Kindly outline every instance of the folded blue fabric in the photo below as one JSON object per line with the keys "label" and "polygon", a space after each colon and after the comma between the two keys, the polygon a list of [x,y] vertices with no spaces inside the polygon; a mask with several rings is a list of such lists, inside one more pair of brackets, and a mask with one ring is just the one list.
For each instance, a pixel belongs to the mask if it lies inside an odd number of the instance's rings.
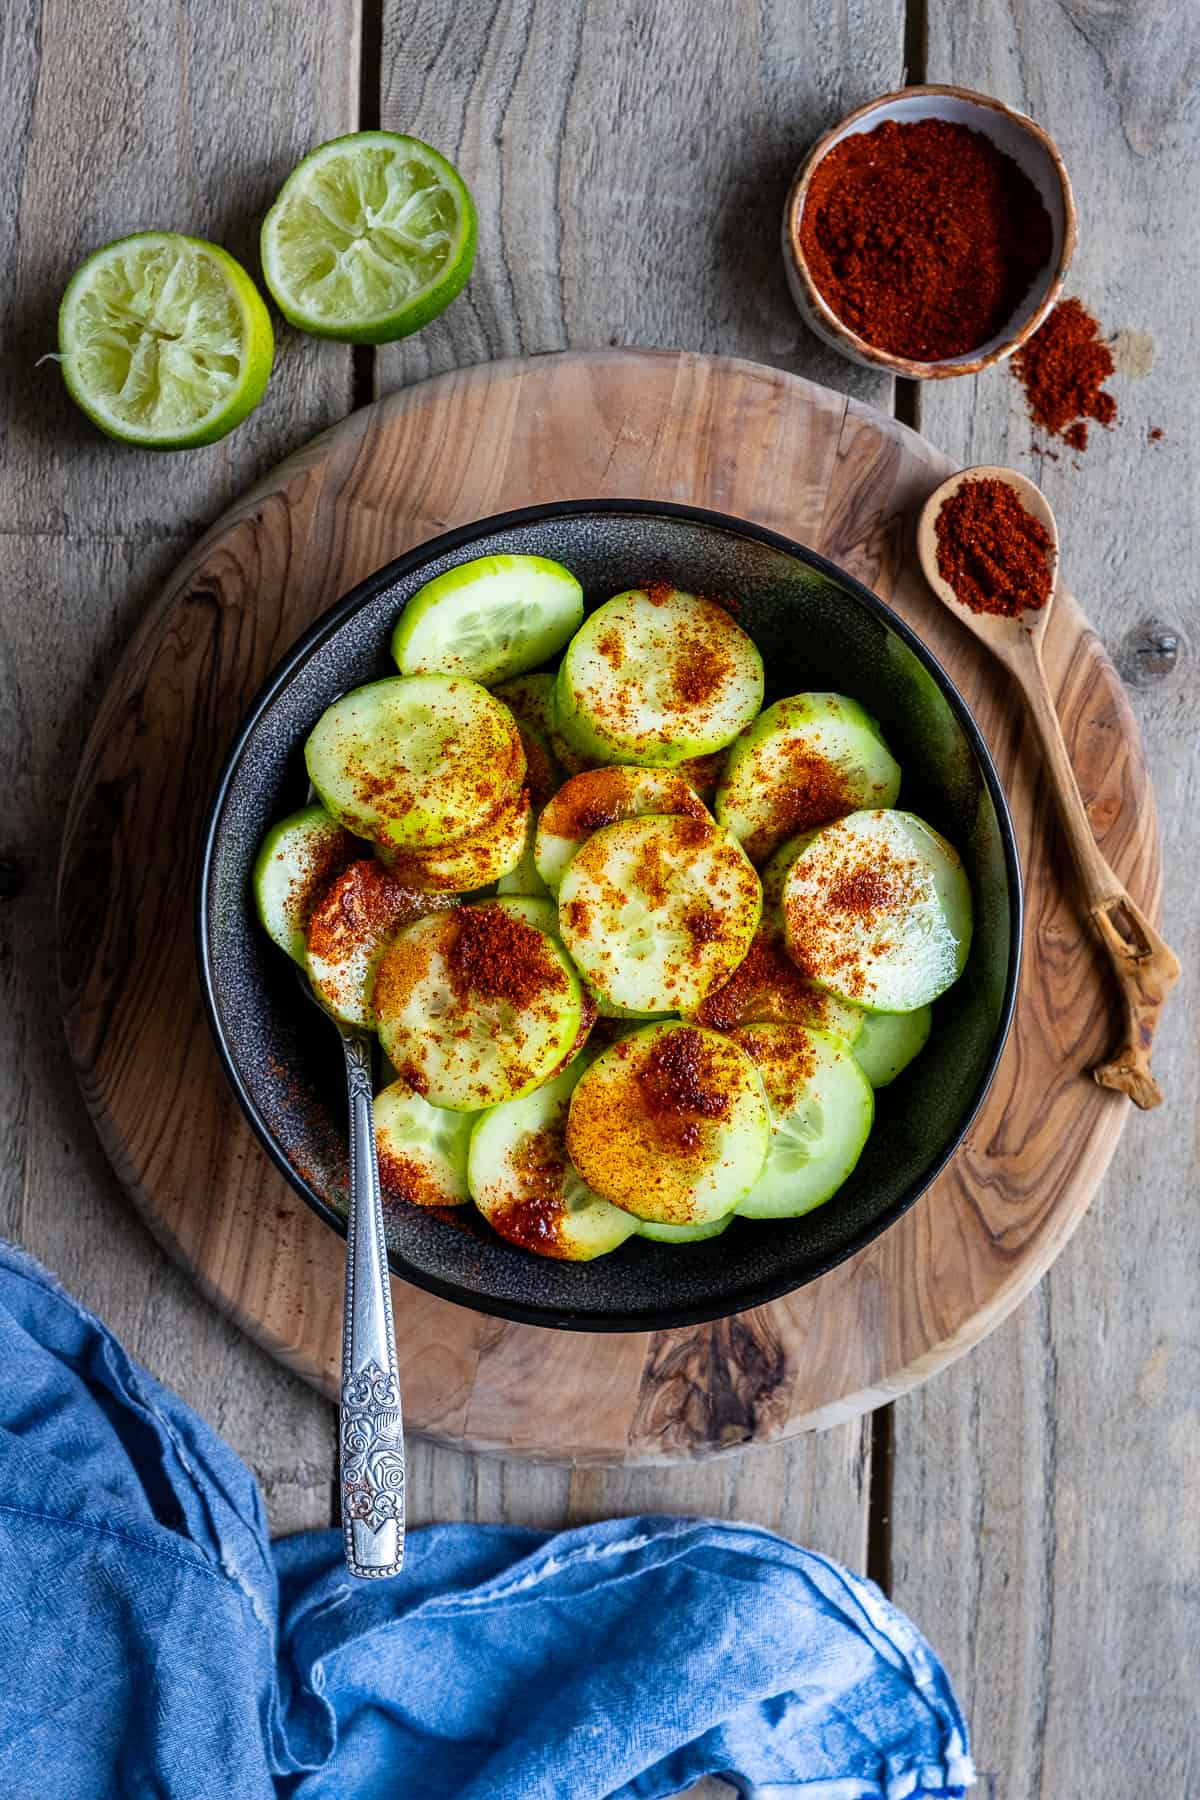
{"label": "folded blue fabric", "polygon": [[622,1519],[557,1535],[500,1527],[438,1526],[412,1533],[404,1573],[395,1582],[355,1583],[345,1575],[338,1532],[308,1533],[271,1545],[259,1491],[248,1470],[193,1412],[128,1357],[107,1330],[23,1253],[0,1244],[0,1541],[1,1793],[9,1800],[376,1800],[635,1800],[673,1795],[711,1772],[754,1799],[919,1800],[961,1795],[973,1779],[963,1722],[945,1673],[918,1632],[870,1582],[753,1526],[677,1518]]}

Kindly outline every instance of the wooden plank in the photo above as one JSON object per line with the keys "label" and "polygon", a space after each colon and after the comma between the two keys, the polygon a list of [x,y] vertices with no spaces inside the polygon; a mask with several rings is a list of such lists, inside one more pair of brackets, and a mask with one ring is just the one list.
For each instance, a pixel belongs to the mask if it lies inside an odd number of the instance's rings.
{"label": "wooden plank", "polygon": [[805,332],[787,292],[779,250],[779,223],[790,178],[808,144],[843,112],[901,79],[903,0],[866,0],[849,8],[799,7],[786,0],[736,0],[700,11],[628,0],[575,0],[536,9],[512,0],[490,7],[455,7],[450,0],[383,0],[382,124],[427,138],[456,161],[473,191],[481,219],[476,269],[466,294],[433,327],[379,353],[381,389],[489,358],[569,348],[634,345],[727,353],[769,362],[886,405],[891,385],[873,372],[853,369]]}
{"label": "wooden plank", "polygon": [[1117,338],[1119,423],[1111,436],[1095,429],[1086,456],[1036,457],[1019,387],[1002,369],[974,381],[932,384],[920,393],[920,428],[961,462],[1006,462],[1040,479],[1057,511],[1066,575],[1125,677],[1146,742],[1163,826],[1166,930],[1186,969],[1154,1053],[1167,1107],[1132,1120],[1093,1213],[1036,1294],[1008,1324],[969,1358],[896,1405],[892,1508],[894,1597],[916,1617],[947,1661],[973,1722],[977,1762],[1004,1798],[1191,1792],[1200,1776],[1193,1707],[1200,1671],[1200,1429],[1195,1198],[1200,1179],[1193,1125],[1200,1091],[1193,1024],[1200,927],[1195,901],[1198,800],[1194,739],[1200,679],[1186,652],[1186,628],[1194,623],[1195,484],[1188,474],[1196,374],[1194,299],[1200,263],[1193,216],[1200,152],[1185,113],[1197,64],[1196,18],[1184,8],[1149,16],[1135,7],[1094,8],[1073,0],[1054,11],[1019,0],[980,9],[929,0],[928,78],[976,86],[1028,111],[1056,135],[1076,187],[1082,245],[1068,284]]}
{"label": "wooden plank", "polygon": [[[383,0],[381,123],[425,137],[458,162],[480,206],[480,245],[475,273],[466,295],[427,331],[378,353],[376,382],[381,392],[449,368],[500,356],[595,345],[677,346],[754,357],[848,389],[886,408],[891,384],[836,359],[803,330],[787,293],[777,248],[779,219],[790,178],[806,145],[840,113],[901,78],[903,0],[871,0],[847,10],[739,0],[704,12],[702,27],[688,10],[613,0],[532,9],[508,0],[493,8],[459,8],[444,0]],[[466,1468],[453,1453],[417,1443],[411,1459],[415,1511],[455,1505],[453,1516],[545,1521],[638,1510],[693,1510],[752,1517],[864,1566],[869,1425],[858,1421],[826,1433],[698,1468],[564,1473],[481,1461]]]}
{"label": "wooden plank", "polygon": [[191,537],[265,465],[346,410],[352,398],[350,352],[280,331],[279,371],[258,413],[231,438],[209,450],[162,458],[106,443],[68,403],[55,367],[35,360],[54,345],[54,308],[70,271],[89,249],[123,232],[157,224],[217,238],[255,267],[257,221],[282,177],[313,140],[352,127],[357,111],[357,7],[349,0],[271,15],[224,1],[200,9],[165,11],[146,0],[107,0],[88,11],[86,32],[64,0],[32,1],[0,18],[8,129],[0,153],[0,249],[7,272],[2,319],[9,365],[5,432],[0,448],[0,531],[6,542],[0,585],[0,717],[7,778],[0,807],[0,985],[8,1038],[0,1069],[0,1230],[26,1244],[109,1322],[132,1351],[197,1407],[259,1473],[277,1530],[329,1521],[332,1435],[327,1405],[228,1326],[153,1244],[120,1195],[97,1147],[62,1046],[54,987],[53,898],[58,837],[84,734],[117,650]]}

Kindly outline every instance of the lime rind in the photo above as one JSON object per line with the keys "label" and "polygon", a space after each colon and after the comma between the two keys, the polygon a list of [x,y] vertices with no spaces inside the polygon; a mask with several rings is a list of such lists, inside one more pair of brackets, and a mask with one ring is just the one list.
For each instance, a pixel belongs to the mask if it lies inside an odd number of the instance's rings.
{"label": "lime rind", "polygon": [[261,242],[263,273],[269,290],[287,321],[314,335],[363,344],[393,341],[419,329],[445,310],[467,282],[473,265],[478,221],[470,193],[451,163],[423,141],[401,134],[380,131],[351,134],[320,145],[292,171],[263,223]]}
{"label": "lime rind", "polygon": [[73,275],[61,302],[58,323],[61,368],[72,399],[104,433],[121,442],[149,449],[172,450],[205,446],[222,438],[251,412],[265,391],[273,360],[273,332],[266,307],[246,270],[220,246],[171,232],[142,232],[115,241],[94,252]]}

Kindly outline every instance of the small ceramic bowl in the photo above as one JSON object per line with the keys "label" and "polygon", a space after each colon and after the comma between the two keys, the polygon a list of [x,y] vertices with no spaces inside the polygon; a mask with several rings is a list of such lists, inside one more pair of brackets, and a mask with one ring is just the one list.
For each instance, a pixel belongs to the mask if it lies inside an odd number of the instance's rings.
{"label": "small ceramic bowl", "polygon": [[[907,88],[859,107],[817,141],[798,169],[784,208],[782,239],[785,268],[792,295],[808,326],[824,342],[856,364],[885,369],[908,379],[938,379],[976,373],[1011,355],[1038,329],[1059,296],[1077,242],[1077,220],[1069,178],[1061,156],[1052,138],[1027,116],[987,96],[958,87],[930,85]],[[800,242],[801,220],[813,174],[824,157],[847,137],[870,132],[889,120],[907,123],[933,118],[947,120],[980,132],[1016,162],[1037,188],[1052,224],[1052,253],[1003,331],[964,355],[933,362],[916,361],[872,345],[843,322],[818,290]]]}
{"label": "small ceramic bowl", "polygon": [[550,503],[458,528],[383,567],[316,622],[276,669],[232,745],[204,832],[197,892],[197,938],[202,990],[225,1070],[255,1132],[292,1185],[333,1228],[343,1231],[347,1175],[344,1072],[336,1035],[302,995],[290,965],[256,925],[249,888],[256,851],[269,824],[306,800],[303,742],[325,708],[344,690],[394,671],[388,648],[396,617],[422,583],[470,557],[506,552],[555,556],[577,573],[590,606],[641,581],[668,580],[693,591],[738,595],[739,620],[757,643],[768,671],[768,701],[807,688],[849,690],[878,718],[903,769],[903,803],[939,828],[961,851],[975,895],[975,930],[964,976],[935,1004],[935,1029],[923,1054],[877,1097],[876,1122],[859,1164],[832,1200],[803,1217],[762,1224],[737,1219],[722,1236],[682,1248],[637,1239],[587,1264],[550,1261],[497,1237],[471,1207],[455,1213],[387,1202],[385,1224],[395,1273],[461,1305],[533,1324],[577,1329],[647,1331],[719,1317],[758,1305],[808,1282],[877,1237],[923,1193],[963,1139],[995,1071],[1013,1011],[1021,940],[1020,880],[1014,832],[1001,786],[977,726],[947,675],[903,621],[858,581],[811,551],[753,524],[675,504],[613,500]]}

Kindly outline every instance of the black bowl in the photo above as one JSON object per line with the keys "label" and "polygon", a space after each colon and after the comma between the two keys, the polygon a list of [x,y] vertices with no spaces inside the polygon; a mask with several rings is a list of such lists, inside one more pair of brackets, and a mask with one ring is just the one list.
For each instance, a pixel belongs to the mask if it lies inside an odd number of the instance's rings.
{"label": "black bowl", "polygon": [[322,711],[340,692],[391,671],[387,642],[398,613],[422,582],[470,556],[507,551],[549,555],[574,569],[590,604],[652,579],[738,598],[738,617],[764,653],[769,699],[808,689],[845,690],[877,716],[903,770],[902,803],[941,830],[964,857],[975,898],[975,935],[966,973],[936,1005],[932,1039],[917,1062],[878,1097],[876,1125],[855,1172],[831,1202],[802,1219],[768,1223],[737,1221],[718,1239],[681,1248],[634,1239],[609,1256],[582,1265],[545,1260],[499,1239],[471,1209],[436,1214],[411,1207],[388,1208],[388,1240],[395,1273],[452,1301],[531,1324],[589,1330],[646,1330],[726,1316],[796,1289],[872,1241],[918,1199],[960,1144],[990,1083],[1007,1034],[1015,998],[1021,931],[1020,875],[1012,823],[994,766],[965,704],[936,660],[895,614],[860,583],[806,548],[751,524],[691,508],[647,502],[583,501],[527,508],[452,531],[384,567],[326,613],[287,655],[254,704],[225,764],[203,836],[197,902],[198,956],[206,1006],[226,1072],[258,1137],[291,1184],[331,1226],[344,1232],[347,1161],[344,1084],[337,1036],[299,991],[294,970],[256,925],[248,884],[258,845],[269,823],[305,801],[303,743]]}

